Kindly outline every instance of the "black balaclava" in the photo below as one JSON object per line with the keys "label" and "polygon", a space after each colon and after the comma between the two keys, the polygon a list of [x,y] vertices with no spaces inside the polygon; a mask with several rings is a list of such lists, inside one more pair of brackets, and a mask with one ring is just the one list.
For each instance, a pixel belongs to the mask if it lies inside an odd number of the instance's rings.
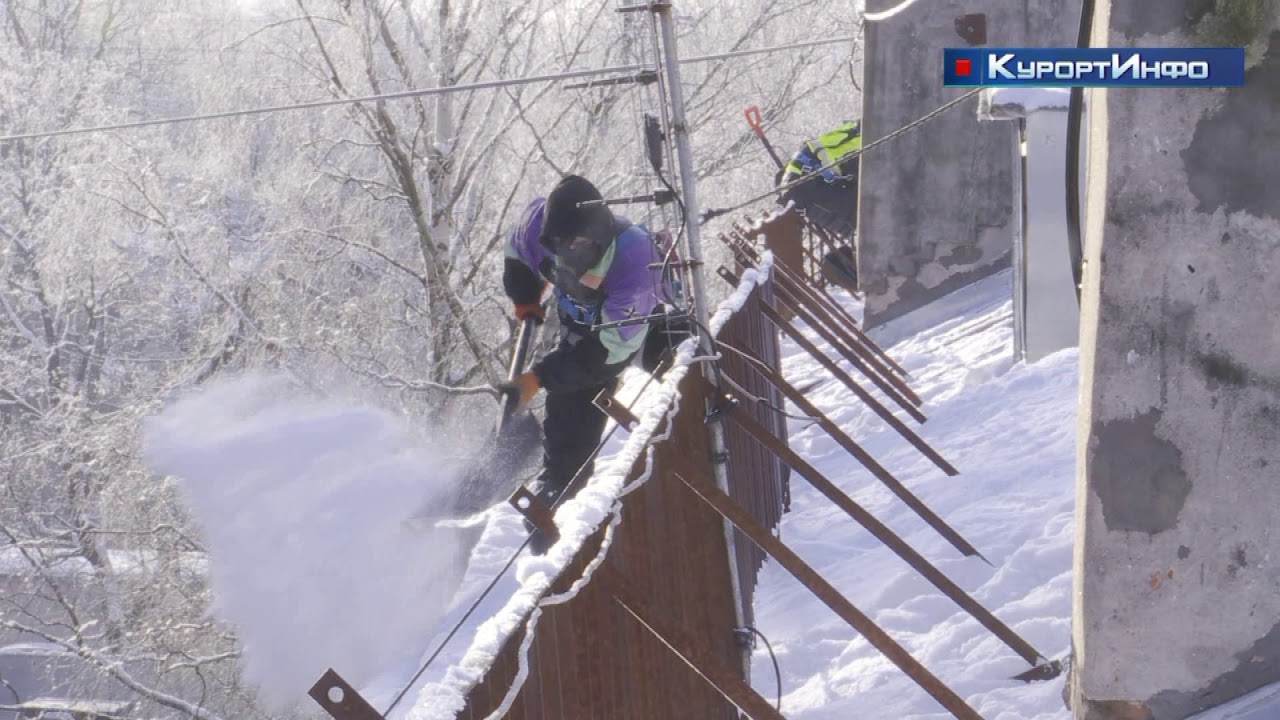
{"label": "black balaclava", "polygon": [[[570,175],[563,178],[547,196],[540,239],[541,244],[554,254],[577,275],[581,275],[598,263],[613,239],[614,220],[612,214],[602,202],[603,198],[597,188],[586,179],[576,175]],[[579,235],[591,241],[572,249],[571,240]]]}

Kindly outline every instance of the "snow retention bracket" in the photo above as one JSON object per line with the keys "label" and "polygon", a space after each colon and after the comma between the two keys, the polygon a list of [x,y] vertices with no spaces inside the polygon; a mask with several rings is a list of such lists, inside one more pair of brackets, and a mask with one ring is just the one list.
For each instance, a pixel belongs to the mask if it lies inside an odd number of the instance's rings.
{"label": "snow retention bracket", "polygon": [[594,400],[594,404],[603,412],[615,421],[619,427],[629,433],[639,426],[639,419],[622,403],[616,400],[608,390],[602,390]]}
{"label": "snow retention bracket", "polygon": [[875,477],[954,547],[965,556],[976,556],[986,561],[982,554],[926,505],[863,448],[833,422],[802,393],[791,384],[777,371],[769,367],[760,359],[743,351],[756,371],[774,386],[803,413],[813,419],[839,445],[857,460]]}
{"label": "snow retention bracket", "polygon": [[[808,323],[856,368],[870,379],[898,404],[909,411],[916,420],[923,423],[926,419],[917,409],[924,402],[904,381],[906,372],[857,327],[857,323],[830,297],[814,289],[804,277],[799,275],[775,255],[773,265],[773,274],[778,295],[784,304]],[[756,268],[761,257],[744,236],[728,237],[722,235],[721,239],[732,251],[737,262],[747,268]]]}
{"label": "snow retention bracket", "polygon": [[554,521],[554,516],[550,507],[524,486],[520,486],[508,499],[509,504],[524,516],[539,531],[552,543],[559,542],[559,533]]}
{"label": "snow retention bracket", "polygon": [[[909,427],[894,415],[869,392],[857,384],[850,376],[779,313],[763,301],[758,308],[766,318],[817,361],[881,419],[949,476],[959,475],[959,471],[953,466]],[[730,285],[736,287],[740,281],[739,277],[722,266],[716,272]]]}
{"label": "snow retention bracket", "polygon": [[[857,323],[832,300],[812,288],[807,281],[775,256],[773,265],[777,288],[783,302],[811,326],[855,367],[919,422],[925,422],[926,418],[917,409],[924,402],[902,379],[906,372],[857,327]],[[721,239],[732,251],[737,262],[747,268],[757,267],[760,257],[744,236],[730,237],[721,235]]]}
{"label": "snow retention bracket", "polygon": [[[734,413],[729,416],[733,422],[819,491],[931,583],[940,591],[973,617],[1028,663],[1034,665],[1044,658],[1042,654],[973,598],[909,545],[906,541],[852,499],[805,460],[774,436],[756,420],[747,413]],[[710,387],[705,387],[705,392],[714,393]]]}
{"label": "snow retention bracket", "polygon": [[812,592],[848,623],[885,657],[891,661],[955,717],[961,720],[982,720],[981,716],[958,695],[924,667],[870,618],[859,610],[833,586],[724,492],[706,482],[692,482],[676,472],[674,476],[699,498],[725,517],[806,586]]}
{"label": "snow retention bracket", "polygon": [[[876,357],[875,366],[887,366],[891,372],[903,377],[909,376],[908,372],[895,361],[868,336],[859,329],[858,321],[823,289],[818,288],[801,273],[775,254],[773,265],[776,274],[788,283],[796,286],[800,291],[801,296],[806,298],[816,307],[820,307],[838,321],[833,324],[858,339],[854,346],[862,346]],[[755,262],[759,262],[760,254],[752,245],[751,233],[742,229],[735,223],[733,237],[721,236],[721,240],[737,253],[740,251]]]}
{"label": "snow retention bracket", "polygon": [[348,683],[334,669],[329,669],[309,691],[309,696],[314,700],[335,720],[383,720],[383,716],[379,713]]}
{"label": "snow retention bracket", "polygon": [[976,556],[991,564],[981,553],[927,506],[817,407],[779,372],[769,366],[761,359],[744,350],[739,350],[741,354],[749,360],[754,370],[775,387],[803,413],[814,420],[831,438],[864,466],[875,477],[917,514],[922,519],[965,556]]}

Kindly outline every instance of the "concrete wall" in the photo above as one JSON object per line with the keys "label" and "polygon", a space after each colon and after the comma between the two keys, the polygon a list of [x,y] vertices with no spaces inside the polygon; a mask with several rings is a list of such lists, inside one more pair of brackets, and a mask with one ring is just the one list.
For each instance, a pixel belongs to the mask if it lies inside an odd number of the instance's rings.
{"label": "concrete wall", "polygon": [[[1010,192],[1012,166],[1007,127],[977,121],[975,98],[861,157],[858,254],[860,284],[867,293],[866,324],[873,327],[1009,265],[1014,217]],[[934,0],[905,3],[901,0],[866,0],[863,118],[864,145],[924,115],[966,91],[942,88],[942,49],[967,45],[955,32],[955,19],[970,13],[986,13],[988,45],[1074,46],[1081,0]],[[897,13],[883,12],[904,5]]]}
{"label": "concrete wall", "polygon": [[[1163,720],[1183,718],[1280,678],[1280,372],[1280,45],[1275,3],[1264,23],[1255,23],[1258,40],[1245,88],[1090,91],[1091,141],[1084,300],[1082,309],[1080,434],[1071,699],[1076,720]],[[1205,43],[1194,24],[1212,3],[1189,0],[1103,0],[1094,27],[1094,45],[1173,46]]]}

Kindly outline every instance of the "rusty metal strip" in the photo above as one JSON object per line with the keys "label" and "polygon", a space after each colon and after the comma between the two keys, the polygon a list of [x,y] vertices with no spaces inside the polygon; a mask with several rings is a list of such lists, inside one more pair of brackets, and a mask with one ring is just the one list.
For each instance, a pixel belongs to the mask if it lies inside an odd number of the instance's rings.
{"label": "rusty metal strip", "polygon": [[[900,376],[883,365],[864,343],[849,334],[846,327],[834,320],[819,307],[807,301],[796,292],[796,286],[789,281],[780,278],[777,288],[780,299],[795,310],[822,338],[836,348],[848,347],[864,361],[867,368],[860,367],[864,364],[852,359],[853,364],[888,394],[898,394],[914,407],[922,405],[923,401]],[[892,386],[892,391],[884,386]]]}
{"label": "rusty metal strip", "polygon": [[559,532],[554,522],[552,510],[533,493],[522,485],[508,499],[509,504],[524,516],[537,530],[541,532],[553,543],[558,542],[559,538]]}
{"label": "rusty metal strip", "polygon": [[821,600],[865,638],[884,656],[892,662],[957,718],[964,720],[982,720],[981,716],[953,691],[932,674],[872,620],[858,609],[816,571],[779,540],[727,495],[718,489],[705,483],[691,482],[677,473],[677,478],[695,494],[725,517],[776,560]]}
{"label": "rusty metal strip", "polygon": [[849,497],[805,460],[775,437],[763,426],[748,414],[738,409],[730,415],[732,421],[770,450],[787,465],[905,561],[949,598],[971,615],[1027,662],[1034,665],[1045,656],[969,595],[889,528]]}
{"label": "rusty metal strip", "polygon": [[639,419],[623,403],[619,401],[606,389],[601,391],[594,400],[594,404],[613,419],[621,429],[629,433],[639,426]]}
{"label": "rusty metal strip", "polygon": [[844,432],[777,371],[765,365],[757,358],[742,351],[754,360],[752,367],[776,387],[805,414],[814,419],[837,443],[854,457],[898,497],[959,551],[966,556],[976,556],[986,560],[976,549],[927,506],[864,449]]}
{"label": "rusty metal strip", "polygon": [[754,720],[785,720],[784,716],[717,657],[694,635],[668,622],[647,603],[626,577],[606,563],[598,567],[593,581],[600,583],[624,609],[687,665],[701,676],[715,689]]}
{"label": "rusty metal strip", "polygon": [[383,715],[379,713],[348,683],[334,669],[328,669],[307,693],[316,702],[335,720],[383,720]]}
{"label": "rusty metal strip", "polygon": [[794,341],[848,388],[892,428],[922,453],[926,457],[949,476],[955,476],[959,474],[958,470],[912,430],[880,403],[868,392],[856,384],[854,380],[793,326],[779,315],[774,309],[762,304],[760,308],[761,312]]}
{"label": "rusty metal strip", "polygon": [[[881,358],[888,358],[865,334],[855,338],[850,330],[857,331],[856,324],[847,324],[835,319],[823,308],[823,304],[805,283],[795,277],[785,265],[775,260],[775,288],[780,299],[811,326],[830,344],[892,399],[923,422],[923,417],[915,408],[922,404],[922,400],[899,375],[889,368]],[[748,267],[756,267],[750,256],[750,248],[740,244],[733,248],[739,262]]]}
{"label": "rusty metal strip", "polygon": [[[791,282],[811,297],[815,304],[823,307],[834,317],[832,325],[844,333],[856,336],[856,342],[852,343],[854,347],[864,347],[877,358],[877,365],[887,365],[886,370],[901,376],[909,376],[908,372],[861,330],[856,319],[836,301],[824,292],[818,292],[805,282],[802,274],[791,268],[784,262],[775,257],[774,266],[778,271],[778,276]],[[746,253],[748,257],[758,262],[760,256],[751,245],[740,240],[735,242],[722,236],[722,241],[732,249]]]}
{"label": "rusty metal strip", "polygon": [[[808,285],[783,263],[774,258],[776,288],[784,293],[788,306],[797,310],[804,307],[808,323],[816,325],[825,324],[830,327],[830,334],[840,336],[840,341],[829,341],[862,371],[874,380],[873,373],[881,376],[914,404],[918,406],[922,402],[901,377],[906,372],[898,373],[885,363],[901,368],[857,328],[856,321],[844,322],[837,319],[826,309],[820,295],[814,292]],[[746,267],[757,267],[757,255],[752,248],[740,241],[727,241],[738,263]],[[854,353],[873,369],[869,370],[848,353]]]}
{"label": "rusty metal strip", "polygon": [[[923,402],[900,378],[881,365],[878,369],[870,364],[875,362],[874,356],[864,348],[859,348],[854,341],[837,339],[812,313],[809,306],[795,299],[794,293],[789,292],[782,283],[774,283],[775,296],[781,303],[781,308],[793,316],[797,315],[818,333],[842,357],[849,362],[917,422],[924,423],[928,418],[917,408]],[[723,267],[717,270],[725,281],[736,287],[739,278]]]}
{"label": "rusty metal strip", "polygon": [[1058,660],[1049,661],[1017,675],[1012,678],[1026,683],[1046,681],[1057,677],[1062,674],[1063,669],[1062,662]]}
{"label": "rusty metal strip", "polygon": [[[821,350],[806,338],[781,312],[762,302],[760,312],[779,329],[790,337],[842,383],[845,387],[873,410],[931,460],[949,475],[955,475],[960,473],[939,455],[885,407],[837,365]],[[925,421],[924,414],[891,392],[886,394],[917,421]],[[716,271],[723,280],[735,288],[740,278],[722,265]]]}

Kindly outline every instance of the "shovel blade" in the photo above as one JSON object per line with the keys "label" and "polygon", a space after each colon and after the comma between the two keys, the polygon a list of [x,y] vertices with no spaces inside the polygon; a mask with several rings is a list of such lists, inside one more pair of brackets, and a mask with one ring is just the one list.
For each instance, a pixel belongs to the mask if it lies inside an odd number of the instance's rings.
{"label": "shovel blade", "polygon": [[530,414],[519,414],[508,421],[500,433],[488,441],[476,461],[465,471],[451,516],[463,516],[482,511],[507,498],[520,484],[521,471],[527,467],[541,445],[542,434],[537,420]]}

